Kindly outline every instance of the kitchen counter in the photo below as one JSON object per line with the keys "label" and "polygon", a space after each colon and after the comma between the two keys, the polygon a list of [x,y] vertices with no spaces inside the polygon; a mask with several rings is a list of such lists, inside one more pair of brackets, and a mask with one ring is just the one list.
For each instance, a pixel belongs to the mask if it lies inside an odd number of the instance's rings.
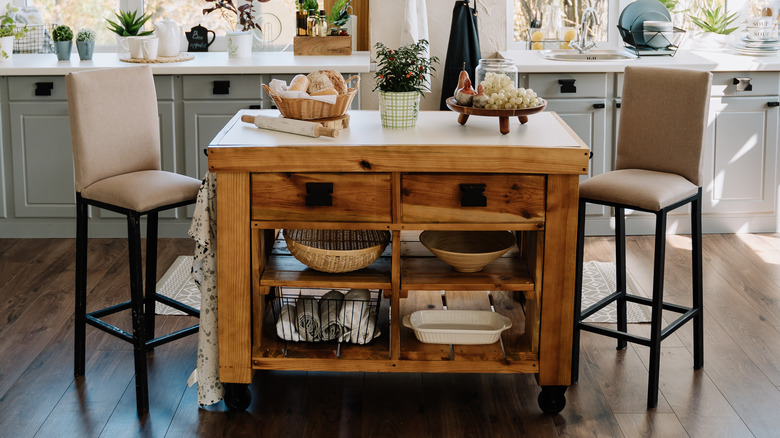
{"label": "kitchen counter", "polygon": [[627,65],[634,65],[668,67],[707,70],[714,72],[723,71],[780,71],[780,56],[755,57],[732,53],[701,50],[696,51],[680,49],[674,56],[646,56],[631,60],[619,61],[556,61],[543,58],[538,51],[527,51],[523,50],[499,52],[503,57],[515,60],[516,65],[521,73],[559,73],[575,72],[579,73],[596,72],[622,72]]}
{"label": "kitchen counter", "polygon": [[[252,58],[229,58],[226,52],[195,52],[193,60],[170,63],[150,63],[155,75],[224,74],[307,74],[314,70],[323,69],[330,69],[345,73],[365,73],[371,70],[370,52],[355,52],[348,56],[294,56],[292,52],[253,52]],[[126,66],[139,64],[121,61],[118,53],[95,53],[92,61],[80,61],[77,53],[73,53],[69,61],[58,61],[54,54],[14,54],[11,62],[0,64],[0,76],[63,75],[73,71]]]}

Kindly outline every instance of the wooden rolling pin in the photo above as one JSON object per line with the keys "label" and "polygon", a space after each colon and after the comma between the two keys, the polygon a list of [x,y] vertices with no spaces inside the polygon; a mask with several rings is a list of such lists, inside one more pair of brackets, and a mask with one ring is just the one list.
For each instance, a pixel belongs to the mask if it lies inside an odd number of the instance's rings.
{"label": "wooden rolling pin", "polygon": [[248,123],[252,123],[260,128],[314,137],[324,136],[337,138],[339,134],[339,129],[327,128],[318,123],[314,122],[286,118],[280,117],[243,115],[241,120]]}

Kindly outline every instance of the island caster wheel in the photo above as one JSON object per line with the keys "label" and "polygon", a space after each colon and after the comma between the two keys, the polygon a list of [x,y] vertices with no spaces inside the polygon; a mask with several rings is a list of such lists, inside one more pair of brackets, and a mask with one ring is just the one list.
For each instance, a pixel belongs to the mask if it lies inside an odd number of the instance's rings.
{"label": "island caster wheel", "polygon": [[566,386],[543,386],[541,392],[538,397],[538,404],[544,414],[557,414],[565,407],[566,401],[565,396]]}
{"label": "island caster wheel", "polygon": [[234,411],[242,411],[248,408],[251,403],[252,395],[248,384],[225,383],[225,403],[229,410]]}

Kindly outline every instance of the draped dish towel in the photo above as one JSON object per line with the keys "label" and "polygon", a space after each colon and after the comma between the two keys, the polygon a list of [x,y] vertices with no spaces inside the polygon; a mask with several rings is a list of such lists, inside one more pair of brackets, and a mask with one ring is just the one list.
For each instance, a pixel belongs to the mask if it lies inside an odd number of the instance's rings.
{"label": "draped dish towel", "polygon": [[321,331],[321,341],[328,341],[340,338],[342,331],[342,326],[338,319],[339,313],[343,306],[344,298],[344,294],[337,290],[331,290],[323,295],[320,300],[319,305],[320,322],[322,326]]}
{"label": "draped dish towel", "polygon": [[292,305],[283,305],[279,312],[279,317],[276,323],[276,330],[279,337],[287,341],[293,341],[297,342],[301,340],[301,337],[297,329],[296,317],[297,313],[296,307]]}
{"label": "draped dish towel", "polygon": [[[417,43],[419,40],[424,39],[430,41],[428,36],[427,11],[426,0],[406,0],[406,5],[403,26],[400,39],[400,45],[404,46]],[[426,74],[423,84],[430,84],[430,75]],[[430,58],[429,50],[421,56],[426,58]]]}
{"label": "draped dish towel", "polygon": [[380,335],[378,329],[375,334],[376,322],[376,313],[371,311],[370,298],[370,292],[366,289],[351,289],[344,297],[344,304],[339,315],[339,320],[343,327],[344,331],[340,339],[341,342],[348,342],[358,344],[365,344],[369,342],[374,338]]}
{"label": "draped dish towel", "polygon": [[317,299],[310,298],[299,298],[296,303],[296,314],[297,328],[302,341],[312,342],[320,341],[321,328],[319,305]]}

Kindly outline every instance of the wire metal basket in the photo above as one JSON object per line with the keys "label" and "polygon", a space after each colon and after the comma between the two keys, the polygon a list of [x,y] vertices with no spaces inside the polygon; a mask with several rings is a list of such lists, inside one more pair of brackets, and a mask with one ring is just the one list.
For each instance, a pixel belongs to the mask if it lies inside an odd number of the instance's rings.
{"label": "wire metal basket", "polygon": [[[55,53],[54,44],[49,29],[46,25],[42,24],[33,25],[33,24],[26,25],[27,31],[24,37],[14,40],[13,49],[13,53]],[[18,29],[25,26],[17,26]]]}

